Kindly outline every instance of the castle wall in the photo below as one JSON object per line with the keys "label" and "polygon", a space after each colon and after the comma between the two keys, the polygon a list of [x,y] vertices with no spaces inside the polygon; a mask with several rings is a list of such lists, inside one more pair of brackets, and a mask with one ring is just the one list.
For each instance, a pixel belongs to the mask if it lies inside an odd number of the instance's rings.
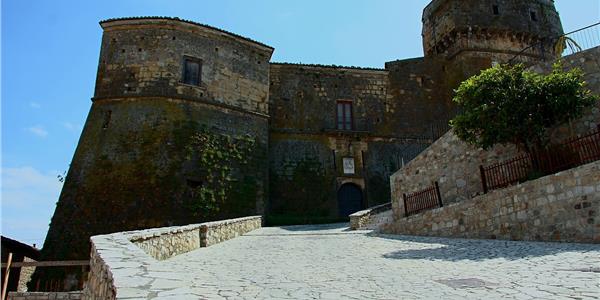
{"label": "castle wall", "polygon": [[[392,205],[396,221],[404,219],[404,208],[402,195],[422,190],[437,181],[439,185],[442,201],[446,204],[465,201],[483,193],[479,168],[480,165],[488,165],[510,159],[520,154],[515,146],[502,146],[498,145],[486,151],[467,144],[459,139],[453,132],[448,132],[404,167],[390,177],[392,198]],[[600,94],[600,63],[598,59],[600,52],[600,46],[592,49],[563,58],[563,67],[568,70],[579,66],[583,71],[587,86],[594,94]],[[551,141],[557,143],[574,136],[586,134],[596,129],[600,122],[600,101],[594,106],[588,109],[581,118],[555,128],[551,129]],[[539,72],[550,72],[552,63],[540,63],[530,68]]]}
{"label": "castle wall", "polygon": [[[272,49],[214,29],[171,19],[129,19],[103,22],[104,33],[95,97],[58,202],[42,252],[43,260],[85,259],[89,254],[89,236],[127,230],[187,224],[263,213],[268,189],[268,105],[268,62]],[[200,86],[182,84],[184,56],[191,56],[202,61]],[[233,144],[242,142],[253,145],[248,152],[234,158],[228,154]],[[204,150],[194,147],[193,140],[207,136],[214,141]],[[213,183],[223,167],[226,177],[222,186]],[[206,195],[205,187],[215,195],[214,199]],[[213,155],[204,157],[203,153],[214,150]],[[205,146],[207,141],[200,141],[197,145]],[[65,274],[45,275],[61,277]]]}
{"label": "castle wall", "polygon": [[[247,41],[211,28],[172,19],[139,18],[139,19],[110,20],[101,23],[104,29],[96,87],[95,98],[99,99],[131,96],[144,97],[173,97],[222,104],[262,114],[268,114],[268,100],[269,62],[273,49],[264,45]],[[201,60],[201,84],[197,86],[182,83],[182,68],[184,57],[191,57]]]}
{"label": "castle wall", "polygon": [[[432,97],[428,101],[432,106],[422,105],[418,108],[421,95],[412,96],[421,90],[416,84],[404,87],[407,99],[399,100],[389,91],[393,88],[397,94],[400,88],[392,86],[389,70],[282,64],[272,64],[271,71],[270,106],[271,112],[269,156],[270,160],[271,214],[304,214],[333,217],[337,216],[337,191],[341,185],[350,182],[359,186],[363,191],[363,207],[368,207],[389,201],[389,189],[388,176],[404,162],[408,162],[432,141],[432,128],[420,117],[425,115],[424,110],[431,109],[435,102]],[[336,107],[338,100],[351,101],[354,121],[352,130],[337,130]],[[342,158],[352,158],[355,166],[355,174],[344,174]],[[401,72],[408,78],[412,68],[406,66]],[[441,112],[445,110],[443,106],[434,109]],[[416,82],[416,75],[412,74],[412,80]],[[420,68],[416,73],[426,72]]]}
{"label": "castle wall", "polygon": [[461,70],[455,71],[454,66],[442,59],[426,58],[414,58],[416,59],[399,60],[385,63],[386,68],[389,72],[389,94],[391,98],[389,112],[389,116],[386,121],[389,122],[389,128],[392,134],[403,136],[419,138],[428,137],[436,139],[447,130],[447,122],[454,114],[455,109],[451,100],[453,87],[451,79],[456,77],[458,82],[462,81],[463,76]]}
{"label": "castle wall", "polygon": [[[423,39],[425,56],[441,56],[452,58],[457,55],[478,56],[492,57],[496,60],[503,61],[527,47],[545,38],[555,38],[563,33],[561,22],[552,0],[523,1],[501,0],[460,0],[435,0],[425,8],[423,16]],[[554,47],[550,46],[546,50],[548,55]],[[497,9],[497,15],[494,11],[495,5]],[[539,57],[541,53],[534,54]]]}

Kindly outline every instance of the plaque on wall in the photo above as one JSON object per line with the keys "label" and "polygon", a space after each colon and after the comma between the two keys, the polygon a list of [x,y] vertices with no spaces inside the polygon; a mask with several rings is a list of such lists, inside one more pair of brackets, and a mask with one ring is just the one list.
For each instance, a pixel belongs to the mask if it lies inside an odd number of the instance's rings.
{"label": "plaque on wall", "polygon": [[343,158],[343,166],[344,174],[355,174],[355,169],[354,158]]}

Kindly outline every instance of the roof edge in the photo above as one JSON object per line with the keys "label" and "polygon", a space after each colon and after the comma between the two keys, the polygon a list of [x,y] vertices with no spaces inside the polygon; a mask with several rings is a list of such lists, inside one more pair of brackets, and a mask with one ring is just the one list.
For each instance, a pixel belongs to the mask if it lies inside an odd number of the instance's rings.
{"label": "roof edge", "polygon": [[103,20],[102,19],[99,23],[103,29],[104,28],[104,24],[117,21],[130,21],[153,20],[163,20],[180,22],[202,27],[232,36],[246,41],[266,48],[271,49],[271,53],[275,48],[266,44],[257,41],[252,39],[223,29],[189,20],[183,19],[177,17],[157,16],[139,16],[137,17],[129,17],[111,18]]}
{"label": "roof edge", "polygon": [[351,66],[330,65],[316,64],[304,64],[300,63],[278,62],[271,62],[270,65],[287,66],[308,67],[320,68],[339,69],[359,70],[370,71],[387,71],[386,69],[382,68],[365,67]]}

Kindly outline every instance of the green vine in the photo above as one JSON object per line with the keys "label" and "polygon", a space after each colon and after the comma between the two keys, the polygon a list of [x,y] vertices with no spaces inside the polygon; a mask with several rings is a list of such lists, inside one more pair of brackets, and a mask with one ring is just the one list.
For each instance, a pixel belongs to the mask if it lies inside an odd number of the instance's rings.
{"label": "green vine", "polygon": [[194,188],[192,197],[196,200],[193,207],[196,213],[207,213],[218,212],[223,203],[225,203],[232,186],[234,180],[235,167],[248,164],[248,156],[255,150],[256,140],[249,135],[237,136],[233,136],[211,132],[205,128],[192,136],[191,148],[189,153],[197,155],[197,159],[198,167],[203,174],[204,181],[198,186]]}

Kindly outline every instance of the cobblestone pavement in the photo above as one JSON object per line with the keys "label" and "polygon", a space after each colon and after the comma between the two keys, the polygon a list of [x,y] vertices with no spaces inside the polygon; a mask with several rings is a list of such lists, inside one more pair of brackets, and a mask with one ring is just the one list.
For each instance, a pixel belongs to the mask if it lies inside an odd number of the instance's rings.
{"label": "cobblestone pavement", "polygon": [[600,245],[474,240],[378,235],[363,231],[348,231],[345,224],[320,226],[304,226],[260,229],[238,238],[171,258],[151,266],[148,271],[155,279],[150,285],[158,299],[417,299],[592,299],[600,297]]}

